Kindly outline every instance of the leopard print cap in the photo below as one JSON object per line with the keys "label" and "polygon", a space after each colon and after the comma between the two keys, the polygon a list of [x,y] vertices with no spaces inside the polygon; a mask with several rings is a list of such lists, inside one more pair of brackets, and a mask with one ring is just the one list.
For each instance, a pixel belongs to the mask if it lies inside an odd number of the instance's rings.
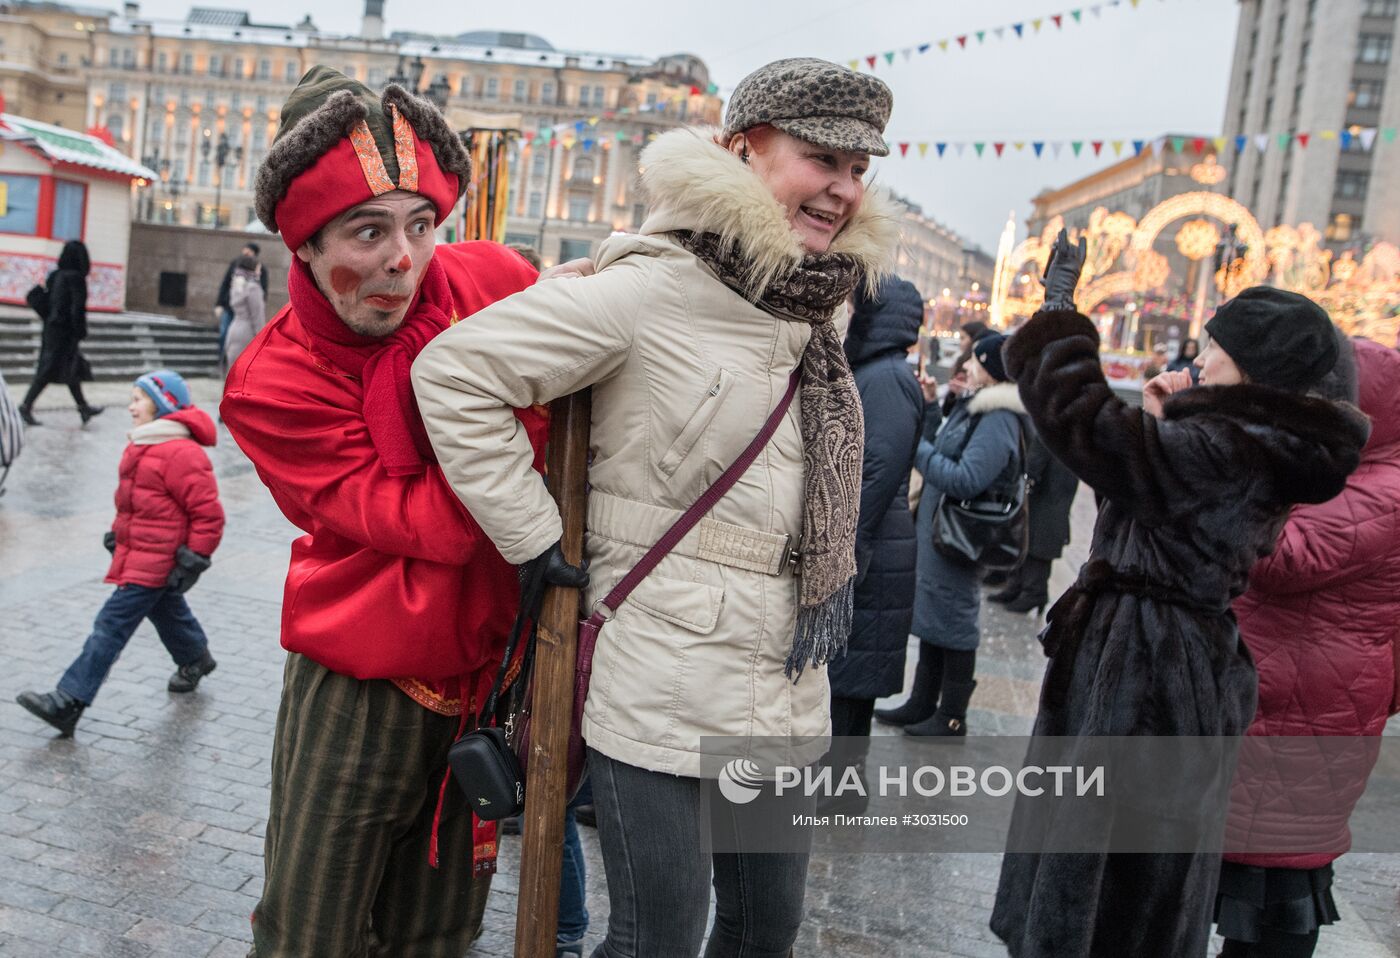
{"label": "leopard print cap", "polygon": [[746,76],[735,89],[727,107],[724,131],[726,137],[765,123],[806,141],[831,149],[883,156],[890,151],[882,136],[892,109],[892,93],[881,80],[817,58],[794,58],[775,61]]}

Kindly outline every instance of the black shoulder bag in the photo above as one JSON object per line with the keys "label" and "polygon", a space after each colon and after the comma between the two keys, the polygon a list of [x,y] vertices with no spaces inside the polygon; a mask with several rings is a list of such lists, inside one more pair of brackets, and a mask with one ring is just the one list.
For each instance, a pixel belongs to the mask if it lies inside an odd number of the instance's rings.
{"label": "black shoulder bag", "polygon": [[[1026,445],[1024,426],[1019,426],[1019,472],[1009,490],[995,485],[973,498],[958,500],[944,493],[936,509],[933,521],[933,544],[938,552],[948,558],[994,570],[1014,570],[1023,562],[1028,551],[1029,537],[1027,498]],[[960,460],[981,418],[979,414],[970,424],[958,453]]]}

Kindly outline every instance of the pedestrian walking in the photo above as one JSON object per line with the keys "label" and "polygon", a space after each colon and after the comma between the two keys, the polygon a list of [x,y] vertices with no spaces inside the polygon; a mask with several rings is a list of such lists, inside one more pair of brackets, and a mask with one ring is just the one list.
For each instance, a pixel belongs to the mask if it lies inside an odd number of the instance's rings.
{"label": "pedestrian walking", "polygon": [[875,699],[897,693],[903,688],[904,662],[913,612],[916,557],[914,522],[909,506],[909,482],[925,404],[915,370],[907,360],[907,352],[917,341],[924,310],[924,299],[911,282],[891,277],[871,296],[857,294],[844,346],[861,400],[865,437],[859,519],[855,543],[857,572],[852,629],[845,653],[827,666],[831,692],[833,750],[828,760],[835,766],[863,768]]}
{"label": "pedestrian walking", "polygon": [[1070,514],[1079,483],[1077,476],[1054,457],[1032,429],[1028,429],[1027,474],[1030,484],[1028,503],[1029,533],[1027,554],[1021,565],[1011,573],[1005,589],[987,597],[991,601],[1004,604],[1008,611],[1016,613],[1043,612],[1049,600],[1049,579],[1054,561],[1059,559],[1070,540],[1071,530]]}
{"label": "pedestrian walking", "polygon": [[251,258],[259,268],[258,279],[264,304],[266,300],[269,280],[267,273],[260,262],[260,245],[251,241],[244,244],[238,256],[231,260],[221,281],[216,298],[216,310],[219,322],[219,349],[221,358],[226,364],[225,369],[232,366],[233,359],[227,357],[227,342],[230,328],[236,316],[236,312],[232,298],[233,283],[235,276],[245,260]]}
{"label": "pedestrian walking", "polygon": [[[1293,508],[1272,552],[1250,568],[1248,590],[1233,602],[1241,636],[1259,669],[1258,708],[1247,736],[1368,737],[1378,742],[1390,714],[1398,709],[1395,664],[1400,631],[1400,495],[1400,354],[1367,339],[1343,340],[1337,367],[1324,383],[1334,398],[1356,400],[1372,424],[1370,437],[1341,494],[1326,502]],[[1273,762],[1255,774],[1243,762],[1232,795],[1227,848],[1261,847],[1272,835],[1276,847],[1255,852],[1226,851],[1214,917],[1225,943],[1221,958],[1308,958],[1316,948],[1320,926],[1339,920],[1331,889],[1334,862],[1350,845],[1349,817],[1365,789],[1375,751],[1340,756],[1333,775],[1315,775],[1315,760],[1297,763],[1302,780],[1283,778],[1289,763]],[[1311,852],[1288,847],[1288,836],[1306,835]]]}
{"label": "pedestrian walking", "polygon": [[82,391],[81,383],[93,379],[90,366],[78,347],[88,334],[86,311],[87,285],[90,263],[88,251],[82,241],[70,240],[62,247],[55,271],[51,272],[46,281],[47,311],[41,336],[41,349],[34,376],[19,409],[23,422],[34,427],[41,424],[33,414],[34,403],[49,384],[63,384],[69,389],[84,425],[92,418],[102,412],[104,407],[88,404]]}
{"label": "pedestrian walking", "polygon": [[[328,67],[313,67],[281,109],[281,127],[255,182],[257,214],[294,254],[288,280],[290,301],[237,359],[226,382],[221,416],[287,518],[305,533],[292,545],[280,639],[288,654],[274,741],[264,880],[252,927],[255,958],[356,955],[458,958],[480,930],[496,852],[495,824],[476,821],[461,791],[448,782],[447,753],[491,685],[518,607],[518,578],[445,482],[423,430],[408,378],[411,361],[430,339],[484,305],[532,284],[537,274],[518,254],[488,241],[437,247],[433,231],[458,203],[470,179],[470,162],[460,140],[433,105],[392,84],[380,95]],[[547,425],[542,411],[525,408],[514,414],[530,469],[539,465]]]}
{"label": "pedestrian walking", "polygon": [[944,495],[961,501],[998,493],[1010,497],[1026,468],[1022,455],[1024,406],[1000,359],[1004,335],[988,332],[976,341],[966,366],[967,392],[934,436],[925,435],[918,447],[915,465],[925,480],[916,516],[917,578],[912,632],[921,642],[914,684],[904,705],[874,713],[883,722],[902,727],[908,735],[965,737],[967,709],[975,688],[976,651],[980,641],[980,600],[979,567],[945,555],[934,546],[934,517]]}
{"label": "pedestrian walking", "polygon": [[[420,406],[446,475],[487,535],[516,563],[559,557],[560,517],[511,422],[511,411],[592,387],[592,455],[585,548],[590,565],[586,604],[598,603],[736,459],[797,383],[799,395],[753,463],[601,626],[582,725],[611,905],[603,956],[695,957],[705,936],[712,884],[717,907],[707,955],[787,956],[800,925],[808,855],[704,854],[701,774],[706,737],[796,739],[804,763],[821,758],[830,728],[826,662],[840,653],[850,632],[862,450],[860,399],[833,318],[858,283],[882,272],[897,243],[893,207],[863,184],[870,154],[882,155],[892,95],[880,80],[816,59],[770,63],[742,80],[729,101],[724,130],[683,128],[660,135],[641,156],[642,183],[652,207],[639,233],[609,237],[598,250],[596,276],[537,286],[455,326],[424,349],[413,369]],[[812,799],[799,797],[793,810],[811,812]]]}
{"label": "pedestrian walking", "polygon": [[229,285],[228,299],[233,315],[233,319],[227,330],[227,339],[224,347],[222,371],[224,378],[238,357],[266,323],[265,302],[265,293],[260,285],[263,271],[261,265],[253,257],[245,255],[238,260]]}
{"label": "pedestrian walking", "polygon": [[209,415],[192,404],[188,386],[176,372],[163,368],[136,379],[128,408],[133,424],[119,467],[115,522],[102,541],[113,557],[104,581],[118,586],[99,612],[91,634],[52,692],[23,691],[16,699],[24,708],[59,730],[63,737],[71,736],[82,713],[91,704],[113,665],[143,619],[149,619],[177,667],[166,686],[173,693],[189,693],[216,667],[207,638],[184,596],[207,568],[223,533],[224,517],[210,460],[202,447],[214,447],[218,435]]}
{"label": "pedestrian walking", "polygon": [[[1046,273],[1046,304],[1007,345],[1004,358],[1046,447],[1103,499],[1088,560],[1074,586],[1052,606],[1043,640],[1048,661],[1034,736],[1238,736],[1254,715],[1256,674],[1228,609],[1257,559],[1271,550],[1293,504],[1325,501],[1341,491],[1366,439],[1367,421],[1355,408],[1305,395],[1335,364],[1337,350],[1330,321],[1320,307],[1298,294],[1262,287],[1248,289],[1222,306],[1206,326],[1213,340],[1200,359],[1202,388],[1192,390],[1189,374],[1168,372],[1147,384],[1141,409],[1117,399],[1100,368],[1098,330],[1072,306],[1085,252],[1062,231]],[[1119,855],[1007,851],[990,926],[1016,958],[1130,955],[1146,958],[1204,954],[1219,870],[1219,857],[1205,852]],[[1176,771],[1163,775],[1157,801],[1199,816],[1204,787]],[[1110,806],[1096,821],[1106,846],[1116,823]]]}

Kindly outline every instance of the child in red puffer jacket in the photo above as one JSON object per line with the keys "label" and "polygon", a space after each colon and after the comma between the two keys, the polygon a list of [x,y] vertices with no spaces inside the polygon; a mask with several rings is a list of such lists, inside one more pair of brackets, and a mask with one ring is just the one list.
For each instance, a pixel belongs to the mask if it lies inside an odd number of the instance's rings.
{"label": "child in red puffer jacket", "polygon": [[212,419],[192,404],[187,384],[174,370],[158,370],[136,379],[128,409],[134,423],[119,468],[115,523],[103,543],[114,556],[105,580],[118,587],[99,612],[87,643],[51,693],[22,692],[17,699],[20,705],[59,730],[64,737],[70,736],[83,710],[90,704],[111,668],[142,619],[150,619],[178,668],[167,683],[170,692],[190,693],[215,666],[206,636],[183,597],[210,563],[210,557],[220,540],[225,521],[211,464],[202,446],[214,446],[217,434]]}

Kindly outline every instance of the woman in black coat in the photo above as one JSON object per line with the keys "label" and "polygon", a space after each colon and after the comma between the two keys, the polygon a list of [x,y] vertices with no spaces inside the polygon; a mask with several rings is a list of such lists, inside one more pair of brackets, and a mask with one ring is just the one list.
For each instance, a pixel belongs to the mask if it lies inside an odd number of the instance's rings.
{"label": "woman in black coat", "polygon": [[[1076,583],[1051,609],[1043,643],[1049,660],[1034,729],[1033,753],[1054,743],[1049,737],[1142,736],[1240,736],[1255,714],[1257,676],[1229,609],[1255,561],[1270,551],[1293,503],[1325,501],[1341,491],[1368,435],[1368,422],[1355,408],[1305,395],[1336,362],[1336,342],[1326,312],[1297,294],[1255,287],[1222,306],[1207,327],[1214,340],[1201,358],[1203,387],[1192,388],[1188,372],[1164,373],[1146,386],[1142,410],[1117,400],[1101,372],[1095,324],[1073,310],[1072,296],[1083,259],[1062,233],[1047,274],[1047,304],[1007,345],[1004,357],[1043,442],[1102,498],[1089,558]],[[1033,835],[1024,826],[1041,807],[1018,800],[990,926],[1016,958],[1094,958],[1112,955],[1167,958],[1205,954],[1218,874],[1219,848],[1169,854],[1108,854],[1109,839],[1118,828],[1201,819],[1202,810],[1227,797],[1228,781],[1191,779],[1175,766],[1152,775],[1152,811],[1128,813],[1105,803],[1068,838],[1091,852],[1063,853],[1055,827]],[[1051,851],[1026,852],[1048,839]]]}
{"label": "woman in black coat", "polygon": [[1070,540],[1070,512],[1079,485],[1077,476],[1055,458],[1032,430],[1028,436],[1027,473],[1031,486],[1028,502],[1028,550],[1022,565],[1011,574],[1005,590],[987,597],[991,601],[1004,603],[1009,611],[1021,613],[1044,609],[1049,600],[1049,579],[1052,566]]}
{"label": "woman in black coat", "polygon": [[915,286],[896,277],[882,283],[874,299],[857,299],[844,346],[862,403],[865,431],[861,497],[856,543],[857,576],[853,624],[845,655],[827,665],[832,697],[832,735],[837,736],[869,736],[875,698],[896,694],[903,686],[905,654],[913,611],[915,567],[914,521],[908,505],[909,481],[923,413],[923,398],[914,367],[907,361],[908,351],[915,344],[923,317],[923,300]]}
{"label": "woman in black coat", "polygon": [[20,414],[28,425],[40,425],[32,412],[33,405],[44,388],[52,382],[67,385],[84,423],[102,411],[104,407],[88,405],[83,395],[80,383],[91,375],[79,350],[79,344],[87,335],[86,309],[87,289],[86,278],[90,270],[90,260],[84,243],[72,239],[63,246],[56,269],[46,280],[49,308],[42,333],[40,353],[33,380],[20,407]]}

